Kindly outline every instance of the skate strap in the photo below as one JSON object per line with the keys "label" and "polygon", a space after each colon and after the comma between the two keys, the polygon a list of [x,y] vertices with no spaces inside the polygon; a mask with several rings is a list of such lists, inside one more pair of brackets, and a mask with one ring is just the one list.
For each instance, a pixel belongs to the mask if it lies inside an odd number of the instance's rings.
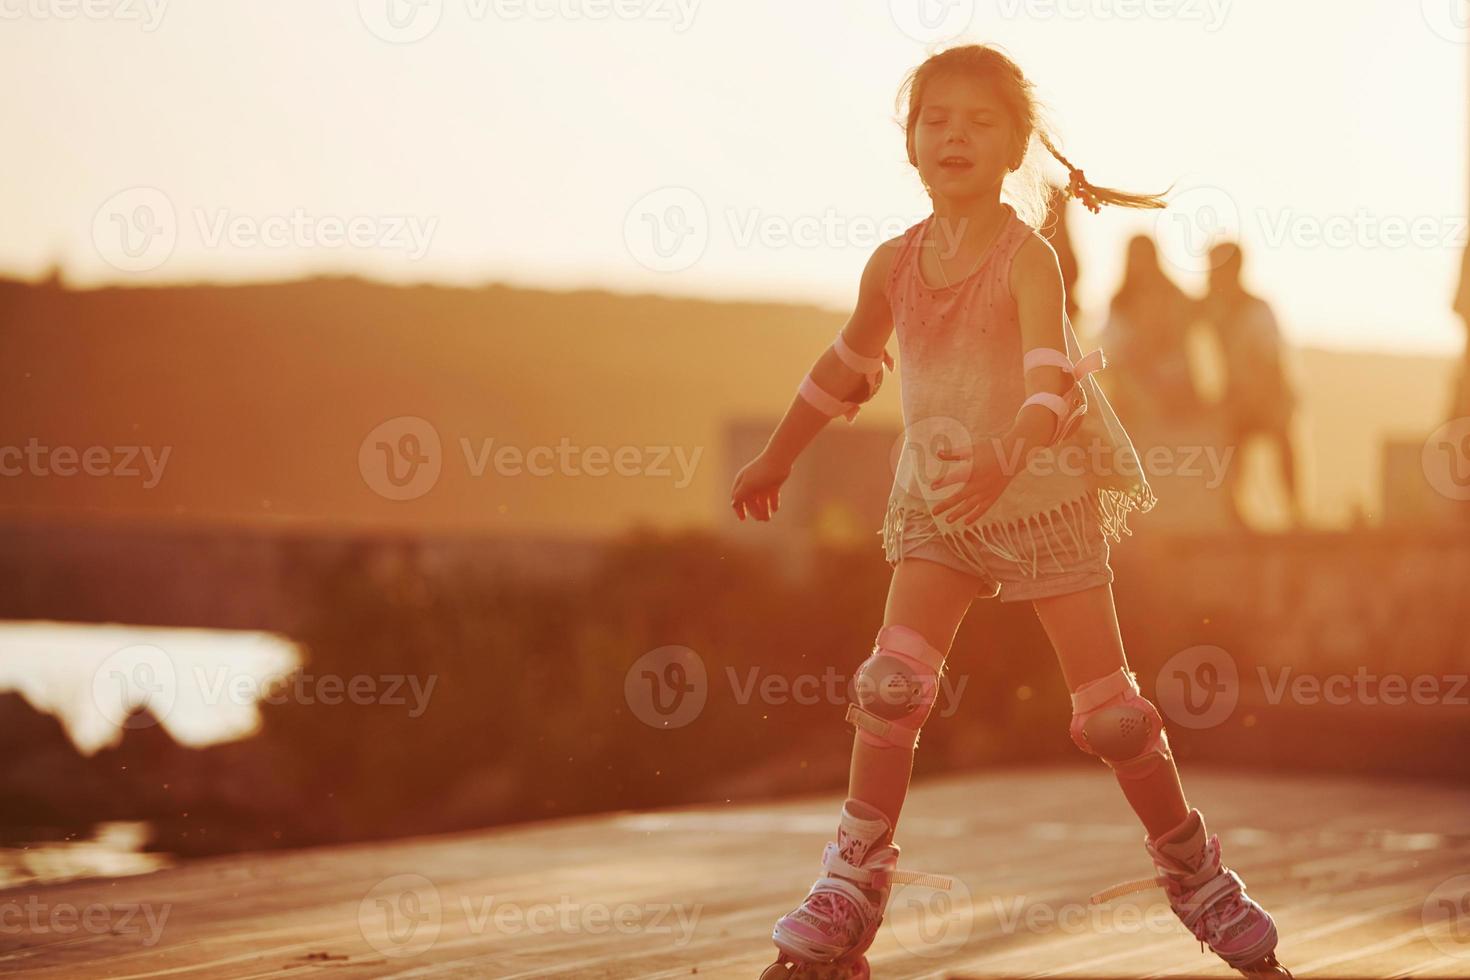
{"label": "skate strap", "polygon": [[1023,374],[1028,373],[1036,367],[1051,366],[1060,368],[1079,380],[1083,377],[1106,367],[1106,359],[1102,349],[1096,349],[1074,362],[1061,351],[1054,348],[1033,348],[1025,353],[1023,360]]}
{"label": "skate strap", "polygon": [[824,870],[830,874],[837,874],[850,879],[864,885],[871,885],[873,870],[852,864],[841,857],[837,843],[829,841],[824,849],[822,863]]}
{"label": "skate strap", "polygon": [[1137,693],[1138,689],[1134,674],[1123,667],[1119,667],[1116,671],[1109,675],[1083,685],[1071,694],[1074,716],[1091,712],[1111,700],[1130,691]]}
{"label": "skate strap", "polygon": [[850,423],[854,421],[864,402],[877,393],[882,384],[884,368],[892,369],[894,361],[885,348],[879,357],[867,357],[856,352],[847,344],[839,331],[833,344],[834,350],[844,365],[863,376],[868,386],[868,392],[855,401],[845,401],[832,395],[816,383],[809,371],[798,387],[798,394],[828,418],[843,417]]}
{"label": "skate strap", "polygon": [[913,884],[945,891],[952,889],[954,879],[947,876],[919,872],[898,870],[894,868],[881,866],[870,868],[855,866],[841,857],[836,842],[828,842],[823,854],[823,868],[830,875],[839,875],[854,882],[872,888],[882,888],[892,884]]}
{"label": "skate strap", "polygon": [[1191,928],[1203,915],[1205,911],[1227,895],[1239,893],[1243,886],[1235,872],[1228,869],[1222,869],[1223,873],[1204,884],[1192,894],[1180,913],[1182,921]]}
{"label": "skate strap", "polygon": [[892,883],[903,884],[912,884],[944,891],[951,890],[955,881],[952,877],[927,873],[894,870],[887,873],[887,880]]}
{"label": "skate strap", "polygon": [[897,747],[908,746],[916,746],[919,733],[917,729],[908,728],[882,718],[854,704],[849,704],[845,720],[858,728],[880,738]]}
{"label": "skate strap", "polygon": [[1099,904],[1123,895],[1157,886],[1162,887],[1167,879],[1162,876],[1137,879],[1113,885],[1093,894],[1089,900],[1089,904]]}
{"label": "skate strap", "polygon": [[869,357],[859,354],[848,345],[840,331],[836,336],[833,345],[836,354],[847,367],[863,375],[871,375],[881,372],[885,366],[891,370],[895,363],[885,347],[880,356]]}
{"label": "skate strap", "polygon": [[1053,393],[1047,392],[1038,392],[1029,396],[1022,404],[1022,409],[1031,404],[1039,404],[1050,410],[1058,417],[1059,421],[1067,418],[1071,413],[1073,406],[1071,401]]}
{"label": "skate strap", "polygon": [[1065,398],[1049,392],[1038,392],[1029,396],[1021,405],[1018,414],[1031,404],[1039,404],[1051,411],[1058,418],[1049,440],[1041,445],[1047,446],[1055,445],[1070,435],[1082,418],[1088,411],[1085,395],[1080,388],[1074,387],[1069,395]]}
{"label": "skate strap", "polygon": [[[1222,873],[1202,885],[1187,900],[1175,909],[1185,925],[1192,928],[1205,911],[1223,897],[1244,887],[1239,878],[1231,869],[1222,869]],[[1167,876],[1162,875],[1151,878],[1144,878],[1118,884],[1093,894],[1089,899],[1089,904],[1100,904],[1117,897],[1154,886],[1164,887],[1171,881]]]}
{"label": "skate strap", "polygon": [[853,421],[861,408],[861,402],[845,402],[831,395],[816,383],[809,372],[798,386],[798,394],[821,413],[829,418],[834,418],[840,415],[846,418],[849,423]]}
{"label": "skate strap", "polygon": [[919,633],[910,627],[899,624],[882,627],[878,634],[873,649],[874,653],[885,651],[900,654],[920,662],[937,674],[941,672],[947,655],[933,646]]}
{"label": "skate strap", "polygon": [[827,892],[840,894],[847,898],[864,912],[864,920],[876,918],[880,911],[857,884],[844,878],[833,875],[821,877],[810,889],[809,895]]}

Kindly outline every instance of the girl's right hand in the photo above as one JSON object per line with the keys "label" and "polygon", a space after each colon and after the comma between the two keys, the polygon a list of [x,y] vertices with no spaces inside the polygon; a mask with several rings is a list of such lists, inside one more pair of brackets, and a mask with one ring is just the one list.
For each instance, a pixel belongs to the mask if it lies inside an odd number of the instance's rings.
{"label": "girl's right hand", "polygon": [[779,508],[779,489],[791,474],[791,466],[779,464],[762,453],[740,470],[736,477],[732,491],[731,504],[739,520],[745,520],[747,509],[757,520],[768,521]]}

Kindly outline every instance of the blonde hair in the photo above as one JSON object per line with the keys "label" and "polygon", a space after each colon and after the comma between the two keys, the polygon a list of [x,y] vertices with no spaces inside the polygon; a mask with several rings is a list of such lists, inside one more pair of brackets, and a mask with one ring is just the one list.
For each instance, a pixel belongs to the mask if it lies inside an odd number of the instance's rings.
{"label": "blonde hair", "polygon": [[993,45],[961,45],[933,54],[908,74],[899,89],[895,105],[908,104],[900,124],[905,132],[908,162],[917,168],[915,133],[924,90],[939,75],[961,75],[992,83],[1012,125],[1014,169],[1004,180],[1003,193],[1023,221],[1038,229],[1046,217],[1048,200],[1053,185],[1044,177],[1042,152],[1033,150],[1037,144],[1068,169],[1069,179],[1062,198],[1077,197],[1089,209],[1097,213],[1103,204],[1142,209],[1166,208],[1164,197],[1173,186],[1158,194],[1141,194],[1095,185],[1055,147],[1055,129],[1046,119],[1046,108],[1034,94],[1034,87],[1014,61]]}

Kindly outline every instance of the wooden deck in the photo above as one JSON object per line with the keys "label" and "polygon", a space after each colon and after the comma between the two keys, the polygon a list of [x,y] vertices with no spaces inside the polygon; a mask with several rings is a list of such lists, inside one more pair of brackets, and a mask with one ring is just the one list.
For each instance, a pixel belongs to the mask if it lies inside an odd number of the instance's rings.
{"label": "wooden deck", "polygon": [[[140,876],[0,891],[0,973],[48,978],[526,977],[755,977],[774,956],[768,933],[776,917],[796,904],[813,880],[840,801],[834,796],[778,804],[603,815],[486,832],[203,860]],[[1200,975],[1233,976],[1170,916],[1157,889],[1089,908],[1088,895],[1110,884],[1151,873],[1138,826],[1104,768],[964,775],[916,785],[898,832],[907,868],[958,876],[961,886],[949,894],[899,887],[871,957],[876,977],[928,977]],[[1279,955],[1298,976],[1468,976],[1470,966],[1470,788],[1337,778],[1267,777],[1185,771],[1187,787],[1252,894],[1275,914],[1282,934]]]}

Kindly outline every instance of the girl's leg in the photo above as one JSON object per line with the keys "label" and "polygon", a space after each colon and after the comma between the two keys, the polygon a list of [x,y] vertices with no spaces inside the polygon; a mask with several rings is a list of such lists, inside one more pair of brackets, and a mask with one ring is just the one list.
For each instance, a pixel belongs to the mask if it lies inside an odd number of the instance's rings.
{"label": "girl's leg", "polygon": [[[948,655],[955,633],[984,580],[943,564],[920,558],[903,558],[895,566],[886,605],[883,625],[903,625],[915,630],[934,647]],[[875,806],[888,820],[891,827],[895,827],[909,785],[914,755],[913,749],[890,746],[872,746],[855,735],[848,795]]]}
{"label": "girl's leg", "polygon": [[[1104,677],[1127,665],[1116,615],[1111,585],[1107,584],[1064,595],[1034,600],[1033,605],[1054,648],[1068,688],[1073,691],[1085,683]],[[1117,779],[1125,796],[1151,836],[1157,837],[1178,826],[1189,816],[1189,810],[1172,757],[1158,766],[1149,776],[1136,779]]]}

